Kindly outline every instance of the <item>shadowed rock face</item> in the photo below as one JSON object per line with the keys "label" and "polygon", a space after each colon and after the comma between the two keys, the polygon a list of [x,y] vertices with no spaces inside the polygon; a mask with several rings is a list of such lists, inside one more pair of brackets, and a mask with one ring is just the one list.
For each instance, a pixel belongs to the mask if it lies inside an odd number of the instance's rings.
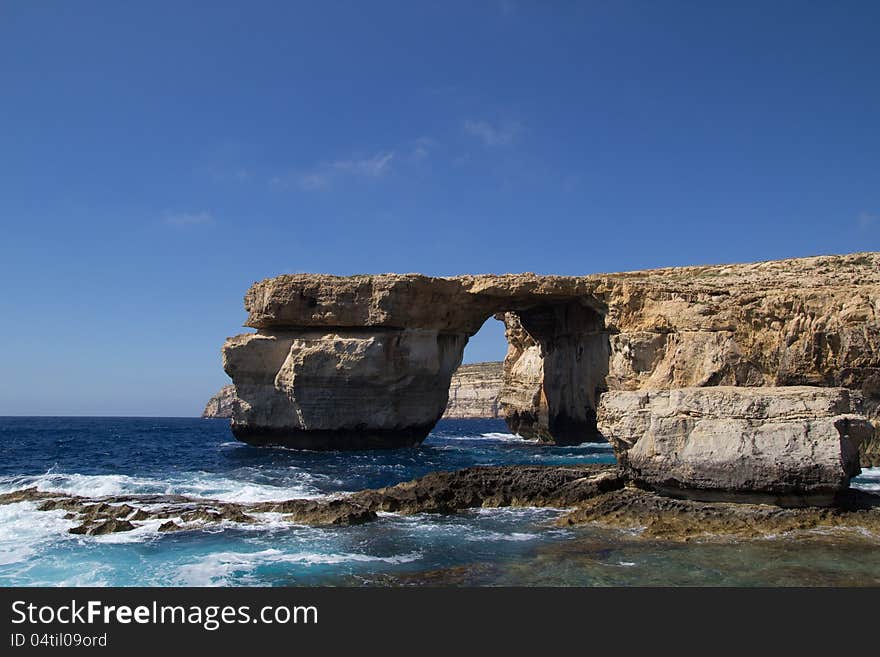
{"label": "shadowed rock face", "polygon": [[512,429],[523,435],[564,443],[581,442],[596,436],[596,406],[602,391],[719,386],[840,386],[864,392],[864,412],[875,421],[880,417],[880,254],[866,253],[736,265],[679,268],[581,277],[540,276],[532,274],[435,278],[412,274],[342,277],[319,275],[286,275],[258,282],[246,293],[247,324],[258,333],[229,338],[224,349],[224,365],[242,398],[233,416],[233,431],[244,441],[315,447],[393,446],[417,444],[444,411],[451,374],[458,367],[466,342],[493,313],[503,318],[509,343],[500,406]]}

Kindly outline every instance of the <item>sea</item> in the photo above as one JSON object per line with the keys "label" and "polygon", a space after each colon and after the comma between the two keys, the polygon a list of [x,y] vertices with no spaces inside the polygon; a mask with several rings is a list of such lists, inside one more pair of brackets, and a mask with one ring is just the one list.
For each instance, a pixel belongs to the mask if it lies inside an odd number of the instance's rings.
{"label": "sea", "polygon": [[[381,515],[378,521],[357,526],[322,528],[293,525],[267,514],[257,526],[228,522],[172,533],[159,533],[155,521],[128,532],[99,536],[80,536],[67,532],[77,522],[64,519],[64,511],[37,511],[34,501],[0,505],[0,586],[615,586],[669,585],[756,586],[880,586],[880,538],[856,533],[816,533],[738,541],[703,540],[679,543],[642,539],[636,530],[623,531],[595,526],[560,528],[553,523],[565,510],[530,508],[473,510],[453,515]],[[498,420],[442,420],[420,448],[356,452],[319,452],[251,447],[232,438],[228,420],[181,418],[0,417],[0,494],[35,486],[40,490],[92,496],[160,493],[239,502],[310,498],[395,484],[432,472],[481,465],[614,463],[613,453],[606,443],[585,443],[574,447],[551,446],[521,439]],[[864,470],[852,486],[880,491],[880,468]]]}

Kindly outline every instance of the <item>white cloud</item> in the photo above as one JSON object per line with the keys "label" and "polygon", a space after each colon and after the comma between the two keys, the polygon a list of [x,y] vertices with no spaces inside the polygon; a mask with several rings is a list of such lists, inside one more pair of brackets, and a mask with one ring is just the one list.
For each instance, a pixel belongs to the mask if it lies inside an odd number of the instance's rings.
{"label": "white cloud", "polygon": [[486,146],[498,146],[511,144],[517,136],[522,130],[522,126],[519,122],[509,121],[494,125],[488,121],[468,119],[464,123],[464,128],[467,133],[480,139]]}
{"label": "white cloud", "polygon": [[411,145],[410,158],[414,160],[422,160],[428,157],[432,149],[437,145],[435,141],[428,137],[419,137],[413,141]]}
{"label": "white cloud", "polygon": [[164,214],[164,224],[179,228],[204,225],[212,225],[216,222],[210,212],[202,211],[200,212],[190,212],[168,213]]}
{"label": "white cloud", "polygon": [[386,174],[390,170],[392,161],[394,157],[394,151],[379,153],[369,158],[361,159],[357,159],[341,160],[330,163],[329,167],[334,170],[358,176],[373,177],[380,177]]}
{"label": "white cloud", "polygon": [[870,213],[866,212],[861,212],[857,217],[858,225],[862,228],[867,228],[876,224],[880,221],[880,215]]}
{"label": "white cloud", "polygon": [[308,191],[319,190],[329,187],[330,183],[331,175],[327,173],[309,173],[298,176],[296,181],[298,186],[303,189]]}
{"label": "white cloud", "polygon": [[276,176],[269,180],[271,185],[285,188],[294,186],[306,191],[315,191],[329,188],[336,180],[343,177],[366,178],[381,178],[390,172],[392,163],[395,157],[395,151],[378,152],[371,157],[343,159],[322,163],[310,171],[299,172],[283,176]]}

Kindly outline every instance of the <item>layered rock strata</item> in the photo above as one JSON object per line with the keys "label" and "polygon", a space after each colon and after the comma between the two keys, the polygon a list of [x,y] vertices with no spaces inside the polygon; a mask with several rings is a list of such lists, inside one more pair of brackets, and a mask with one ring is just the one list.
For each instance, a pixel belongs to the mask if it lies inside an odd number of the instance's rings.
{"label": "layered rock strata", "polygon": [[[499,400],[503,379],[503,364],[499,362],[483,362],[462,365],[453,373],[450,385],[447,405],[442,417],[452,419],[494,419],[499,417]],[[237,398],[234,385],[226,385],[207,402],[201,418],[231,418]]]}
{"label": "layered rock strata", "polygon": [[823,388],[806,386],[751,388],[724,386],[653,391],[616,391],[603,394],[599,406],[599,429],[611,443],[627,477],[639,484],[662,490],[704,497],[728,492],[759,494],[772,503],[787,505],[810,502],[830,504],[836,495],[849,487],[850,478],[859,474],[859,445],[874,434],[870,421],[862,415],[860,394],[843,388]]}
{"label": "layered rock strata", "polygon": [[380,328],[366,332],[353,330],[319,331],[278,331],[238,336],[227,341],[224,351],[224,367],[235,383],[239,402],[233,416],[232,429],[234,436],[253,444],[275,444],[307,449],[362,449],[413,446],[420,444],[444,412],[452,373],[460,364],[466,336],[440,333],[429,329],[392,330]]}
{"label": "layered rock strata", "polygon": [[444,411],[452,372],[458,367],[466,342],[492,314],[504,319],[509,343],[500,406],[512,429],[521,435],[571,444],[597,438],[596,412],[599,396],[606,391],[718,386],[803,386],[846,387],[863,392],[865,414],[876,422],[880,415],[880,254],[866,253],[735,265],[691,267],[577,277],[540,276],[532,274],[435,278],[412,274],[342,277],[319,275],[285,275],[255,283],[246,295],[247,325],[258,332],[229,339],[224,349],[224,364],[242,399],[233,415],[233,432],[244,441],[318,448],[417,445]]}
{"label": "layered rock strata", "polygon": [[234,385],[229,384],[222,387],[207,403],[201,415],[202,418],[231,418],[233,414],[234,405],[237,401]]}
{"label": "layered rock strata", "polygon": [[503,379],[503,366],[501,362],[484,362],[462,365],[454,372],[449,389],[448,402],[443,417],[453,419],[491,419],[499,417],[499,400]]}

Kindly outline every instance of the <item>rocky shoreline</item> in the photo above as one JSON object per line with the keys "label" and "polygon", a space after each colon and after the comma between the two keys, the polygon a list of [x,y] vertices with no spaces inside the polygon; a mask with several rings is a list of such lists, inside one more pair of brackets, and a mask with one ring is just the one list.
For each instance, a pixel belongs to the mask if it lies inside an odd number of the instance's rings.
{"label": "rocky shoreline", "polygon": [[292,525],[337,526],[376,521],[380,513],[413,514],[451,514],[476,508],[525,507],[547,507],[565,510],[555,524],[569,527],[593,523],[630,532],[635,536],[673,541],[708,540],[733,540],[764,537],[793,536],[803,532],[828,531],[855,532],[863,539],[880,542],[880,495],[849,489],[836,495],[832,507],[805,506],[790,508],[748,501],[702,501],[667,495],[637,487],[619,467],[590,464],[570,466],[512,466],[478,467],[448,472],[437,472],[393,486],[316,499],[300,499],[242,504],[181,496],[157,495],[127,495],[88,497],[28,489],[0,495],[0,504],[34,501],[40,511],[65,511],[65,518],[78,523],[68,531],[75,534],[96,535],[130,531],[152,522],[160,532],[194,530],[221,523],[260,524],[262,514],[279,515]]}
{"label": "rocky shoreline", "polygon": [[[450,386],[470,338],[489,316],[504,321],[508,347],[493,408],[518,435],[564,446],[607,440],[614,450],[618,466],[509,466],[434,473],[396,486],[327,498],[252,505],[227,505],[180,499],[162,511],[133,511],[137,500],[45,500],[42,505],[67,504],[83,533],[129,528],[135,513],[153,513],[170,530],[210,518],[256,523],[261,512],[281,513],[290,523],[351,524],[375,520],[379,513],[455,513],[466,509],[507,506],[538,506],[568,509],[558,521],[565,525],[597,523],[655,538],[686,541],[698,537],[752,538],[815,531],[855,531],[880,537],[880,497],[849,488],[851,478],[880,459],[880,315],[880,253],[858,253],[745,264],[690,267],[573,277],[522,274],[434,277],[403,273],[345,277],[311,274],[283,275],[255,283],[246,294],[247,326],[257,331],[228,338],[223,348],[223,367],[235,384],[235,399],[214,404],[231,409],[233,435],[247,443],[319,450],[336,450],[417,446],[451,407],[479,408],[489,387],[485,373],[458,374],[463,385],[450,397]],[[105,505],[127,505],[123,516]]]}

